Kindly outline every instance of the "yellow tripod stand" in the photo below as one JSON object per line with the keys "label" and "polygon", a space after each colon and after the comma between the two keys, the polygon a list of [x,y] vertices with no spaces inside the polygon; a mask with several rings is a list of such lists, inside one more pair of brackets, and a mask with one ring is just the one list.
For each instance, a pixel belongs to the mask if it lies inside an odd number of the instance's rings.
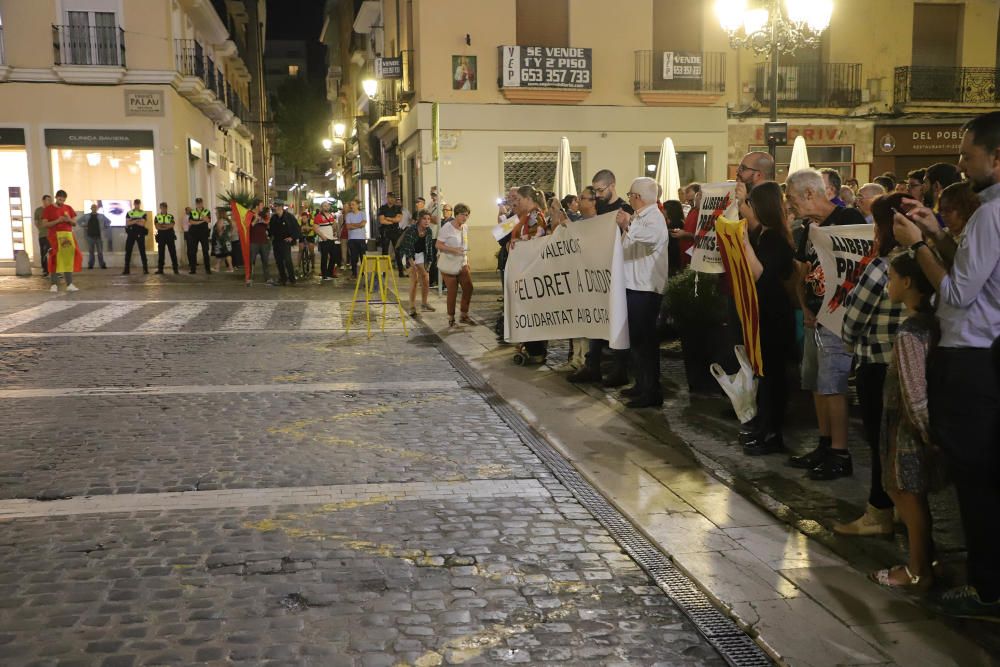
{"label": "yellow tripod stand", "polygon": [[[402,324],[404,335],[408,335],[406,321],[406,316],[398,290],[396,275],[391,263],[391,257],[387,255],[363,255],[362,262],[345,328],[345,333],[350,331],[353,321],[354,309],[358,302],[358,294],[363,284],[367,332],[371,337],[372,327],[370,304],[377,285],[378,298],[382,305],[381,321],[380,330],[385,331],[388,301],[388,296],[394,296]],[[387,277],[391,282],[391,287],[387,282]]]}

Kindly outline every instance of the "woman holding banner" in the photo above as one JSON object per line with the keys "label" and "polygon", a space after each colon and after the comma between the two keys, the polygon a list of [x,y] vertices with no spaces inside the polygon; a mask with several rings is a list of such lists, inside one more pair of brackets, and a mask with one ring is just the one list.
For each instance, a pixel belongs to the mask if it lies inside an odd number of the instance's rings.
{"label": "woman holding banner", "polygon": [[748,220],[747,231],[743,238],[744,249],[750,269],[756,281],[760,328],[760,340],[764,374],[759,378],[757,394],[757,416],[750,426],[750,431],[743,441],[743,452],[748,455],[760,455],[778,452],[783,449],[782,433],[788,395],[787,368],[795,342],[794,310],[785,285],[793,270],[793,249],[791,237],[785,221],[784,204],[781,190],[777,183],[769,181],[756,185],[740,205],[740,215]]}
{"label": "woman holding banner", "polygon": [[889,535],[893,533],[893,501],[884,489],[879,454],[880,431],[883,413],[883,389],[897,331],[904,318],[903,304],[895,304],[890,300],[887,288],[889,277],[889,255],[898,245],[893,235],[893,210],[902,208],[903,193],[878,196],[871,206],[874,224],[874,244],[871,254],[862,261],[865,266],[855,285],[844,301],[845,311],[841,335],[846,345],[854,349],[856,362],[855,379],[865,436],[872,453],[871,479],[868,503],[864,514],[852,522],[834,525],[833,529],[837,534],[855,536]]}
{"label": "woman holding banner", "polygon": [[[515,212],[518,216],[519,220],[512,231],[509,248],[512,252],[517,241],[534,239],[543,236],[549,232],[545,214],[547,206],[544,193],[530,185],[524,185],[517,189],[517,195],[514,202]],[[515,363],[519,365],[541,363],[545,360],[547,353],[547,341],[533,341],[519,345],[514,356]]]}

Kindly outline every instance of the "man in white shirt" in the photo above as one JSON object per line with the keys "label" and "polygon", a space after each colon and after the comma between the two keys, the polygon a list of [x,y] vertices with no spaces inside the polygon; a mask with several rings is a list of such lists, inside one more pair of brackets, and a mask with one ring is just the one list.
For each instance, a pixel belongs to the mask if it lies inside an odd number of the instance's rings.
{"label": "man in white shirt", "polygon": [[658,185],[652,178],[641,177],[634,180],[627,195],[629,204],[636,212],[632,216],[623,210],[619,211],[616,221],[622,233],[625,281],[631,353],[636,381],[632,387],[622,391],[622,395],[631,399],[626,406],[630,408],[660,407],[663,401],[660,376],[659,340],[656,331],[656,324],[668,278],[668,247],[669,235],[665,219],[656,204]]}

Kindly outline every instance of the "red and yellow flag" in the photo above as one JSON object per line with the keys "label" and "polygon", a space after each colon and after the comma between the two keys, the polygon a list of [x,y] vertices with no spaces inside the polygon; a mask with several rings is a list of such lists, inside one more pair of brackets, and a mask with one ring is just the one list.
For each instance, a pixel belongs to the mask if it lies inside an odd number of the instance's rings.
{"label": "red and yellow flag", "polygon": [[744,344],[748,359],[756,376],[764,376],[760,337],[759,307],[755,280],[744,251],[743,237],[746,220],[731,221],[721,216],[716,221],[716,231],[724,267],[730,282],[739,317],[742,325]]}
{"label": "red and yellow flag", "polygon": [[250,228],[254,216],[254,212],[247,209],[234,200],[230,201],[233,221],[238,233],[245,272],[245,280],[250,281],[252,267],[250,261]]}

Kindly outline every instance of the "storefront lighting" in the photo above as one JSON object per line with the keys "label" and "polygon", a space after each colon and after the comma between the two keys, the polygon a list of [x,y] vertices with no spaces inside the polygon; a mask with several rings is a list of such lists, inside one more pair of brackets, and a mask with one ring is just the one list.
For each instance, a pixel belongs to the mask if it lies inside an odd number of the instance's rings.
{"label": "storefront lighting", "polygon": [[92,167],[96,167],[100,164],[101,160],[101,154],[96,152],[86,153],[86,157],[88,164]]}
{"label": "storefront lighting", "polygon": [[63,149],[62,152],[62,158],[66,160],[72,159],[74,153],[72,149]]}
{"label": "storefront lighting", "polygon": [[378,87],[376,79],[369,78],[362,81],[362,86],[363,90],[367,96],[373,100],[376,96]]}
{"label": "storefront lighting", "polygon": [[345,137],[346,131],[346,127],[345,123],[341,122],[335,122],[333,128],[334,136],[341,139]]}
{"label": "storefront lighting", "polygon": [[120,165],[120,158],[113,157],[109,157],[109,162],[110,166],[114,169],[118,169]]}

